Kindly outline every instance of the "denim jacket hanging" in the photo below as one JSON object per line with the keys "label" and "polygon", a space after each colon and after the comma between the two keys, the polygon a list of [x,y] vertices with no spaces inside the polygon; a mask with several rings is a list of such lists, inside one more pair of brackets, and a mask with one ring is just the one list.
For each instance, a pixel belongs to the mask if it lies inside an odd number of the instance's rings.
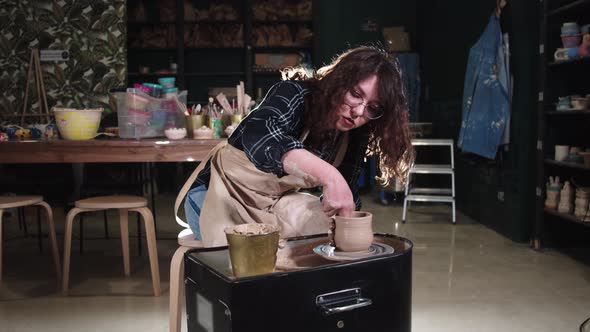
{"label": "denim jacket hanging", "polygon": [[484,32],[475,45],[471,48],[465,77],[462,107],[462,119],[461,128],[458,140],[458,147],[464,151],[480,155],[490,159],[495,159],[496,153],[502,139],[504,129],[509,118],[509,79],[508,70],[505,62],[502,35],[498,18],[493,14]]}

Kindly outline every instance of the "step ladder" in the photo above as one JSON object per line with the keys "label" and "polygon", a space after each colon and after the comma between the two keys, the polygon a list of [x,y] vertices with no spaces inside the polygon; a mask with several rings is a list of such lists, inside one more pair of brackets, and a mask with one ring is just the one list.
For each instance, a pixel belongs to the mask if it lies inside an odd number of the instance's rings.
{"label": "step ladder", "polygon": [[[415,164],[410,170],[405,188],[405,195],[402,216],[402,223],[405,223],[407,210],[409,203],[413,201],[420,202],[435,202],[450,203],[452,206],[452,223],[456,224],[455,189],[454,158],[454,143],[452,139],[412,139],[412,145],[416,148],[422,146],[435,146],[448,147],[450,152],[450,164]],[[411,187],[411,182],[413,174],[430,174],[451,175],[451,188],[423,188]]]}

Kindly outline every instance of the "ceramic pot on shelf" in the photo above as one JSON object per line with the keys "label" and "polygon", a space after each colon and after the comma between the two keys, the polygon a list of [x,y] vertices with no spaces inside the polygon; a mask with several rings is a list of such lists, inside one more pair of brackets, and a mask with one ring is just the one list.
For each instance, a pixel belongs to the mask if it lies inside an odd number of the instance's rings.
{"label": "ceramic pot on shelf", "polygon": [[578,48],[578,56],[581,57],[590,56],[590,33],[587,33],[583,35],[581,44]]}

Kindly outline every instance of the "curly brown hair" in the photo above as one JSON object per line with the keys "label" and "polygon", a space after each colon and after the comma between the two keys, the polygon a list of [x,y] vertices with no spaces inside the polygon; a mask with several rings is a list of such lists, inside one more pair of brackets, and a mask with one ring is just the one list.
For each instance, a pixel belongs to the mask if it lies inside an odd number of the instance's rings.
{"label": "curly brown hair", "polygon": [[405,182],[410,168],[414,161],[414,150],[410,142],[409,115],[407,101],[403,87],[400,67],[398,61],[393,56],[377,46],[362,46],[345,51],[334,59],[332,63],[319,69],[313,78],[307,78],[304,71],[293,68],[283,71],[283,79],[305,79],[311,82],[313,87],[311,97],[308,101],[308,106],[311,111],[306,113],[305,125],[310,131],[309,136],[310,142],[314,145],[333,140],[337,133],[334,129],[338,110],[343,102],[344,95],[361,81],[372,75],[377,75],[379,87],[379,101],[385,112],[383,116],[377,120],[373,120],[366,124],[370,134],[367,155],[376,155],[378,159],[381,173],[379,179],[382,185],[387,185],[393,178]]}

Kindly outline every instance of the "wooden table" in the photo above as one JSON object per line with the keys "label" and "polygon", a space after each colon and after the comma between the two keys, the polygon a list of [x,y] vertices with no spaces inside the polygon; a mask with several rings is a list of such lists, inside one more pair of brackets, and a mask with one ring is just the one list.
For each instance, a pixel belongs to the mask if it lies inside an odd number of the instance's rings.
{"label": "wooden table", "polygon": [[[202,161],[213,147],[226,139],[195,139],[169,140],[165,138],[135,140],[131,139],[109,138],[78,141],[62,140],[40,141],[14,141],[0,142],[0,169],[3,164],[72,163],[74,186],[72,194],[75,199],[79,198],[84,176],[84,163],[101,163],[134,162],[151,164],[155,162],[191,162]],[[155,199],[153,193],[152,167],[149,167],[148,176],[150,181],[151,207],[155,217]],[[140,253],[141,251],[141,241],[137,241]],[[140,237],[140,226],[138,226],[138,237]]]}
{"label": "wooden table", "polygon": [[158,139],[143,139],[139,140],[127,139],[110,139],[97,139],[78,141],[61,140],[41,141],[16,141],[0,142],[0,164],[17,163],[81,163],[136,162],[172,162],[201,161],[213,147],[225,139],[196,139],[168,140],[164,138]]}

